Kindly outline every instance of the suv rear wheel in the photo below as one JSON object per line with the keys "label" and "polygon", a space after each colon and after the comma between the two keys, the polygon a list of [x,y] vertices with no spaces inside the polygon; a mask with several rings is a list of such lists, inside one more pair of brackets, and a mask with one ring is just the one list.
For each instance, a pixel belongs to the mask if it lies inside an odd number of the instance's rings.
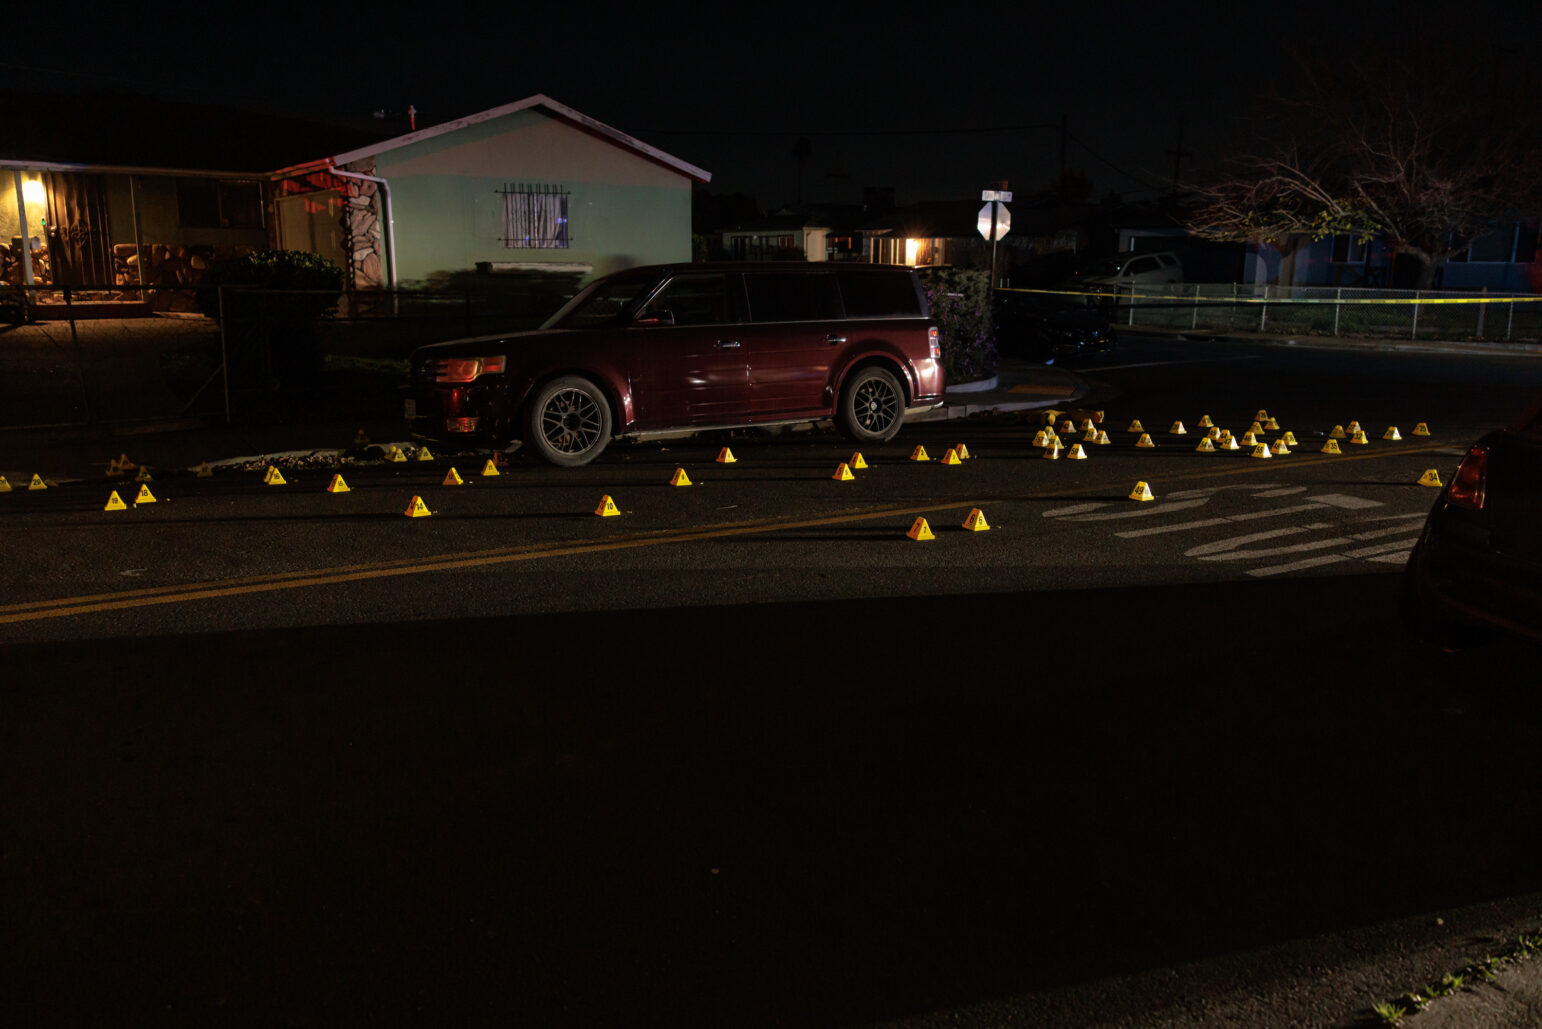
{"label": "suv rear wheel", "polygon": [[899,382],[891,372],[879,367],[867,367],[855,374],[844,386],[836,411],[836,424],[840,431],[849,438],[862,443],[883,442],[893,439],[902,427],[905,407],[905,396]]}
{"label": "suv rear wheel", "polygon": [[541,458],[557,466],[574,467],[589,463],[603,451],[611,438],[611,411],[603,391],[590,380],[577,376],[561,376],[543,385],[534,395],[526,408],[524,442]]}

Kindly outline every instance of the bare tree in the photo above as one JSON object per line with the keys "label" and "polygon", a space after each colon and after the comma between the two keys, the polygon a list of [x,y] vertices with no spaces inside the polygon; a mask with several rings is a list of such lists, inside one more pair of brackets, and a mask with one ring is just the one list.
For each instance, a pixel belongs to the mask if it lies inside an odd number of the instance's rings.
{"label": "bare tree", "polygon": [[1430,288],[1439,265],[1482,235],[1513,220],[1533,218],[1542,208],[1538,185],[1536,107],[1506,100],[1499,87],[1499,68],[1487,69],[1425,46],[1400,54],[1337,64],[1323,59],[1297,60],[1300,88],[1272,105],[1278,117],[1265,127],[1261,143],[1231,160],[1228,172],[1200,189],[1201,204],[1189,221],[1190,231],[1204,238],[1289,245],[1291,236],[1352,235],[1364,242],[1378,237],[1394,252],[1419,262],[1418,287]]}

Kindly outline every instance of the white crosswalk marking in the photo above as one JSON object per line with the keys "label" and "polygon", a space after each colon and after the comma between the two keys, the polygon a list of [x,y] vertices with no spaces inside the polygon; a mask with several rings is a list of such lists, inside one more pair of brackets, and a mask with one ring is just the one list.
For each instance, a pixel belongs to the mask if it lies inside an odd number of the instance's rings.
{"label": "white crosswalk marking", "polygon": [[[1220,554],[1228,554],[1247,544],[1329,528],[1328,523],[1313,523],[1308,525],[1260,532],[1231,537],[1196,546],[1187,550],[1184,556],[1204,559]],[[1225,559],[1236,559],[1234,554]]]}
{"label": "white crosswalk marking", "polygon": [[1347,559],[1339,555],[1327,555],[1304,559],[1280,565],[1247,570],[1248,575],[1258,577],[1270,576],[1338,562]]}

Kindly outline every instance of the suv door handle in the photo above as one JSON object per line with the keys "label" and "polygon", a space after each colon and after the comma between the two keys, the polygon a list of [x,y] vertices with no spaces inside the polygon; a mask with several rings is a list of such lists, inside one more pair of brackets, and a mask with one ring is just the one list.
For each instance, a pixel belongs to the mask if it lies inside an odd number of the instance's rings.
{"label": "suv door handle", "polygon": [[825,341],[827,344],[836,345],[847,343],[847,337],[833,334],[830,334],[825,337]]}
{"label": "suv door handle", "polygon": [[741,346],[740,342],[736,340],[719,340],[713,345],[719,349],[735,349]]}

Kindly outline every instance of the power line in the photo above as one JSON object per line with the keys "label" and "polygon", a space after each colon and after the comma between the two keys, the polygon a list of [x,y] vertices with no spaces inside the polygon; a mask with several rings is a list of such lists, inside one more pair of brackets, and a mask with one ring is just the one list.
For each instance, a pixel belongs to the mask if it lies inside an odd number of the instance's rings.
{"label": "power line", "polygon": [[641,133],[676,136],[692,135],[705,136],[766,137],[880,137],[934,135],[973,135],[1059,128],[1054,122],[1012,125],[963,128],[894,129],[874,130],[795,130],[651,128],[637,130]]}

